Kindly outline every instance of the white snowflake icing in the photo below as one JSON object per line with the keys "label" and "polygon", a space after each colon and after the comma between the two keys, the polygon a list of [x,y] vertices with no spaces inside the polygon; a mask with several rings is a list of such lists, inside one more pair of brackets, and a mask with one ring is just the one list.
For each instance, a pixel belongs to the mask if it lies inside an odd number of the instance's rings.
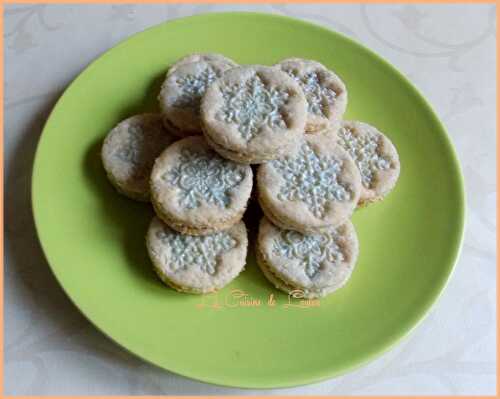
{"label": "white snowflake icing", "polygon": [[157,238],[170,249],[169,254],[166,258],[167,265],[174,271],[181,269],[184,270],[193,267],[200,269],[201,271],[212,275],[216,274],[218,259],[221,255],[236,247],[237,242],[228,232],[219,232],[205,236],[193,236],[180,234],[173,231],[166,227],[156,232]]}
{"label": "white snowflake icing", "polygon": [[212,151],[199,152],[183,149],[180,156],[179,163],[162,176],[168,183],[177,187],[180,189],[179,204],[188,209],[198,208],[204,200],[207,203],[216,205],[222,208],[229,206],[231,191],[241,183],[245,176],[245,170],[242,166],[222,158]]}
{"label": "white snowflake icing", "polygon": [[180,89],[181,93],[175,102],[175,107],[184,107],[193,108],[199,111],[201,99],[209,86],[218,78],[218,74],[211,68],[207,67],[199,73],[195,75],[189,74],[183,77],[178,78],[176,82]]}
{"label": "white snowflake icing", "polygon": [[288,157],[272,161],[273,166],[280,173],[284,181],[277,198],[281,200],[301,201],[305,203],[310,211],[318,218],[322,218],[324,215],[326,203],[333,200],[340,201],[347,201],[351,199],[351,194],[347,185],[342,184],[337,180],[342,169],[342,162],[332,157],[318,156],[306,142],[302,146],[298,154],[295,158]]}
{"label": "white snowflake icing", "polygon": [[286,128],[287,127],[281,111],[282,106],[287,103],[289,96],[287,91],[276,88],[267,88],[258,75],[253,77],[244,83],[221,87],[223,99],[223,104],[221,109],[216,115],[217,119],[229,123],[234,123],[238,125],[238,130],[245,140],[249,140],[256,136],[263,126]]}
{"label": "white snowflake icing", "polygon": [[144,152],[145,143],[145,139],[143,130],[140,125],[131,125],[128,129],[128,138],[117,150],[116,155],[121,161],[129,163],[136,168],[140,167],[144,162],[145,150]]}
{"label": "white snowflake icing", "polygon": [[301,268],[303,267],[307,276],[312,279],[316,276],[325,262],[337,264],[344,260],[344,256],[336,240],[338,234],[336,230],[331,230],[325,233],[309,234],[302,234],[298,232],[290,230],[282,230],[279,237],[274,241],[273,246],[274,253],[279,256],[283,256],[291,260],[295,259],[299,260]]}
{"label": "white snowflake icing", "polygon": [[374,174],[379,170],[385,170],[389,169],[391,164],[389,159],[380,155],[377,151],[378,149],[378,139],[376,135],[368,132],[362,134],[354,135],[351,129],[343,127],[338,131],[339,142],[344,149],[346,149],[354,160],[360,172],[362,180],[362,184],[368,189],[372,186]]}
{"label": "white snowflake icing", "polygon": [[337,94],[335,91],[322,85],[317,72],[308,72],[301,77],[296,70],[289,69],[284,71],[293,78],[300,85],[304,92],[307,100],[309,112],[320,116],[326,117],[326,110],[330,104],[333,104],[336,98]]}

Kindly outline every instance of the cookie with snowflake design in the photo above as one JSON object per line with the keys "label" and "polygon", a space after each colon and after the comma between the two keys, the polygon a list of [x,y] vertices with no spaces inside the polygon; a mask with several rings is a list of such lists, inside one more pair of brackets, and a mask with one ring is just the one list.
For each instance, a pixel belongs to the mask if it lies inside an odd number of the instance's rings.
{"label": "cookie with snowflake design", "polygon": [[298,83],[291,77],[275,68],[253,65],[254,66],[237,67],[225,72],[214,84],[209,87],[202,99],[201,114],[203,132],[209,144],[224,157],[242,163],[260,163],[280,157],[297,147],[304,134],[306,115],[306,102],[304,94]]}
{"label": "cookie with snowflake design", "polygon": [[285,157],[260,165],[257,174],[258,199],[264,214],[275,224],[283,228],[292,229],[306,233],[340,225],[349,219],[357,204],[361,189],[361,180],[359,172],[354,162],[346,151],[337,144],[332,136],[321,134],[307,135],[299,148]]}
{"label": "cookie with snowflake design", "polygon": [[359,202],[360,206],[383,199],[395,186],[400,173],[400,160],[396,149],[392,142],[384,134],[374,127],[365,123],[356,121],[341,121],[339,129],[334,131],[333,135],[337,138],[337,142],[348,152],[355,162],[361,174],[362,186]]}
{"label": "cookie with snowflake design", "polygon": [[243,222],[239,222],[227,230],[203,236],[184,235],[173,230],[161,221],[158,217],[154,217],[150,224],[146,237],[147,250],[156,272],[162,281],[178,291],[197,294],[202,294],[216,291],[228,284],[239,275],[245,266],[248,242],[246,227]]}
{"label": "cookie with snowflake design", "polygon": [[150,192],[149,185],[149,178],[154,161],[159,154],[176,138],[164,130],[160,114],[141,114],[130,117],[121,122],[108,133],[101,149],[101,157],[104,168],[110,181],[119,192],[133,199],[141,201],[149,201]]}
{"label": "cookie with snowflake design", "polygon": [[173,70],[171,68],[164,81],[158,98],[161,112],[163,116],[165,127],[175,135],[182,137],[201,134],[200,117],[200,102],[203,95],[209,86],[225,71],[233,67],[232,63],[215,59],[201,59],[196,62],[180,62]]}
{"label": "cookie with snowflake design", "polygon": [[247,206],[253,183],[253,174],[250,166],[239,164],[223,158],[210,148],[202,136],[191,136],[178,141],[166,149],[155,162],[150,178],[152,203],[159,217],[168,225],[175,230],[185,234],[200,235],[208,234],[228,228],[240,221]]}
{"label": "cookie with snowflake design", "polygon": [[347,221],[336,228],[330,228],[320,232],[304,234],[293,230],[288,230],[277,227],[264,217],[260,223],[257,244],[257,262],[266,278],[277,288],[290,294],[300,293],[306,298],[318,298],[323,297],[342,287],[349,279],[357,261],[359,249],[357,235],[351,222]]}
{"label": "cookie with snowflake design", "polygon": [[341,120],[347,106],[347,90],[345,85],[341,79],[333,72],[318,62],[314,61],[295,58],[290,58],[282,61],[275,66],[280,69],[297,81],[303,90],[307,101],[307,115],[306,132],[316,132],[326,128],[331,124]]}
{"label": "cookie with snowflake design", "polygon": [[221,54],[215,53],[193,53],[185,56],[179,59],[168,68],[167,75],[172,74],[179,67],[186,64],[190,63],[201,62],[205,62],[209,63],[213,62],[221,64],[225,64],[228,68],[232,68],[238,66],[236,62]]}

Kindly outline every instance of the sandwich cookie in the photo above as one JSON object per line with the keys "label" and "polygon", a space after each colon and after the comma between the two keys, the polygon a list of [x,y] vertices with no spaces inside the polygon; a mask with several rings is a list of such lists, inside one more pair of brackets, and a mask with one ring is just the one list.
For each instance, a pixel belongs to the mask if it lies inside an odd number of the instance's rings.
{"label": "sandwich cookie", "polygon": [[396,149],[392,143],[384,134],[374,127],[362,122],[352,121],[342,121],[340,127],[336,134],[338,138],[338,143],[348,152],[355,162],[360,172],[361,176],[362,186],[359,201],[360,206],[383,199],[394,187],[398,179],[400,172],[400,160]]}
{"label": "sandwich cookie", "polygon": [[318,298],[323,297],[342,287],[349,279],[354,268],[358,255],[358,239],[352,223],[348,221],[337,228],[332,228],[316,233],[303,234],[293,230],[286,230],[278,228],[263,217],[260,224],[257,245],[257,262],[266,278],[277,288],[289,294],[301,292],[305,298]]}
{"label": "sandwich cookie", "polygon": [[150,177],[151,193],[151,201],[158,216],[173,229],[185,234],[198,235],[203,235],[226,229],[240,221],[246,208],[253,184],[253,174],[250,166],[236,163],[223,158],[210,148],[202,136],[193,136],[178,141],[164,151],[156,160]]}
{"label": "sandwich cookie", "polygon": [[357,204],[361,189],[361,180],[359,172],[354,162],[346,151],[336,144],[331,136],[323,135],[306,135],[302,144],[297,150],[282,158],[260,165],[257,174],[257,185],[259,202],[264,213],[273,223],[282,228],[296,230],[304,233],[311,232],[330,227],[336,227],[349,219]]}
{"label": "sandwich cookie", "polygon": [[197,294],[202,294],[216,291],[231,282],[244,269],[248,243],[247,232],[243,222],[239,222],[228,230],[204,236],[193,236],[181,234],[171,229],[161,221],[158,217],[154,217],[149,227],[146,238],[147,250],[156,272],[163,282],[178,291]]}
{"label": "sandwich cookie", "polygon": [[130,198],[141,201],[149,201],[149,178],[155,158],[176,138],[164,131],[160,114],[141,114],[130,117],[121,122],[109,132],[104,141],[101,151],[101,157],[104,168],[110,181],[120,193]]}
{"label": "sandwich cookie", "polygon": [[321,64],[315,61],[293,58],[282,60],[276,67],[285,72],[298,82],[303,90],[307,101],[307,113],[306,132],[316,132],[326,128],[331,124],[341,120],[347,106],[347,90],[345,85],[341,79],[333,72]]}
{"label": "sandwich cookie", "polygon": [[167,75],[158,97],[160,108],[164,121],[165,127],[175,134],[182,137],[201,134],[200,117],[200,101],[207,88],[225,71],[233,66],[225,62],[220,62],[215,60],[209,61],[200,60],[196,62],[182,63]]}
{"label": "sandwich cookie", "polygon": [[275,68],[254,65],[252,66],[238,67],[227,71],[208,88],[202,100],[201,109],[202,128],[208,143],[224,157],[240,163],[260,163],[280,157],[297,147],[304,134],[306,115],[306,99],[300,86],[291,77]]}

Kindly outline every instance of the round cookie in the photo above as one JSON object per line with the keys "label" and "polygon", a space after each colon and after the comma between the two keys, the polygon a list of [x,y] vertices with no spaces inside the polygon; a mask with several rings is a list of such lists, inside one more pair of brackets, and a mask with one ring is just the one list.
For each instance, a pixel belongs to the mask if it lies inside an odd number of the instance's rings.
{"label": "round cookie", "polygon": [[257,174],[257,183],[259,202],[264,213],[273,223],[282,228],[295,230],[305,233],[338,226],[348,220],[357,205],[361,189],[361,180],[359,172],[354,162],[346,151],[336,144],[334,138],[327,135],[306,135],[302,145],[294,152],[281,159],[276,160],[260,165]]}
{"label": "round cookie", "polygon": [[275,68],[255,65],[251,66],[239,67],[227,71],[209,87],[203,97],[201,107],[202,129],[209,144],[224,157],[242,163],[260,163],[280,157],[297,147],[304,134],[306,115],[306,100],[303,92],[298,83],[284,73]]}
{"label": "round cookie", "polygon": [[263,218],[260,224],[257,243],[257,263],[268,280],[277,288],[287,293],[292,294],[299,290],[305,298],[318,298],[323,297],[342,287],[348,280],[354,268],[358,255],[359,249],[357,236],[353,226],[349,220],[337,228],[330,228],[321,232],[305,234],[292,230],[281,229],[270,223],[267,219]]}
{"label": "round cookie", "polygon": [[396,149],[390,140],[382,133],[374,127],[362,122],[352,121],[342,121],[340,127],[335,134],[338,138],[338,142],[351,156],[354,160],[361,174],[362,188],[359,200],[359,205],[363,205],[383,199],[394,187],[398,179],[400,172],[400,163],[398,154]]}
{"label": "round cookie", "polygon": [[174,70],[167,74],[158,97],[160,108],[166,128],[172,131],[177,135],[182,137],[201,134],[200,117],[200,101],[207,88],[225,71],[233,67],[229,63],[214,60],[210,61],[201,60],[196,62],[182,63],[176,66]]}
{"label": "round cookie", "polygon": [[178,141],[164,151],[156,160],[150,177],[151,193],[151,200],[158,216],[168,225],[175,230],[185,234],[198,235],[203,235],[226,229],[240,221],[246,208],[253,184],[253,174],[250,166],[236,163],[223,158],[210,148],[202,136],[191,136]]}
{"label": "round cookie", "polygon": [[141,201],[149,201],[150,192],[149,187],[149,177],[155,158],[175,139],[164,130],[160,114],[140,114],[128,118],[121,122],[109,132],[104,141],[101,150],[101,157],[104,168],[110,181],[119,192],[130,198]]}
{"label": "round cookie", "polygon": [[179,59],[174,63],[170,66],[167,72],[167,76],[175,71],[179,66],[190,63],[197,62],[214,62],[218,63],[225,64],[230,68],[238,66],[238,64],[232,60],[223,55],[215,53],[195,53],[183,57]]}
{"label": "round cookie", "polygon": [[164,283],[181,292],[200,294],[213,292],[225,286],[238,276],[245,266],[248,242],[247,232],[244,223],[240,222],[227,230],[204,236],[193,236],[181,234],[171,229],[161,221],[158,217],[154,217],[151,222],[146,237],[146,242],[148,253],[157,274]]}
{"label": "round cookie", "polygon": [[333,72],[318,62],[314,61],[295,58],[286,59],[275,65],[277,67],[291,76],[299,83],[305,94],[307,100],[308,108],[306,127],[306,132],[316,132],[341,119],[347,107],[347,90],[345,85],[341,79]]}

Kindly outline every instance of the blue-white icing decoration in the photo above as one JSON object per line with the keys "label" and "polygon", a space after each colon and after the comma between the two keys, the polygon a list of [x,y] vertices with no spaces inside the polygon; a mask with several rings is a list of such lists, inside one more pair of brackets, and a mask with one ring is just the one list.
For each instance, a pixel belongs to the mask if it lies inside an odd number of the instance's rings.
{"label": "blue-white icing decoration", "polygon": [[344,149],[348,151],[351,156],[354,160],[360,172],[363,186],[367,188],[371,188],[373,183],[374,174],[380,170],[385,170],[389,169],[391,164],[389,159],[380,155],[378,152],[378,137],[374,134],[367,132],[361,133],[363,134],[354,135],[351,129],[343,127],[338,131],[339,142]]}
{"label": "blue-white icing decoration", "polygon": [[221,208],[225,208],[230,205],[231,197],[231,191],[241,183],[245,177],[245,171],[244,167],[238,164],[222,158],[212,151],[197,152],[187,149],[182,149],[178,163],[163,175],[163,179],[179,189],[179,202],[182,207],[189,209],[193,209],[198,207],[204,202],[209,204],[213,204]]}
{"label": "blue-white icing decoration", "polygon": [[128,137],[126,141],[117,149],[116,155],[121,161],[126,162],[131,164],[135,167],[140,167],[143,162],[144,153],[145,139],[142,127],[139,125],[131,125],[128,129]]}
{"label": "blue-white icing decoration", "polygon": [[282,230],[278,238],[273,243],[273,250],[275,255],[282,256],[292,260],[298,260],[300,267],[303,267],[307,276],[312,280],[318,273],[325,262],[337,264],[344,260],[344,256],[336,240],[337,236],[337,231],[333,229],[325,233],[309,234],[302,234],[298,232],[290,230]]}
{"label": "blue-white icing decoration", "polygon": [[287,91],[276,88],[268,88],[256,74],[244,83],[224,86],[220,86],[223,98],[223,103],[220,111],[216,114],[216,118],[229,124],[233,123],[238,126],[238,130],[243,138],[248,141],[257,135],[262,127],[267,125],[272,128],[279,127],[284,129],[287,127],[282,114],[282,106],[287,103],[289,96]]}
{"label": "blue-white icing decoration", "polygon": [[169,252],[165,259],[167,265],[174,271],[181,270],[185,270],[189,268],[197,268],[206,273],[212,275],[216,274],[218,259],[221,255],[236,247],[237,241],[226,232],[219,232],[205,236],[193,236],[180,234],[173,231],[166,227],[156,232],[156,236],[165,245],[169,247]]}
{"label": "blue-white icing decoration", "polygon": [[337,180],[342,170],[342,161],[338,160],[333,157],[322,156],[318,156],[306,142],[300,149],[299,153],[294,158],[288,157],[272,161],[273,167],[279,172],[283,179],[283,182],[278,195],[278,200],[299,201],[304,202],[312,213],[318,218],[323,218],[327,202],[332,201],[347,201],[351,199],[351,193],[347,185],[342,184]]}
{"label": "blue-white icing decoration", "polygon": [[319,76],[317,72],[309,72],[301,76],[297,72],[292,69],[289,69],[284,71],[297,81],[303,90],[308,104],[308,111],[313,114],[325,117],[327,117],[326,110],[335,101],[337,94],[334,90],[321,84]]}
{"label": "blue-white icing decoration", "polygon": [[199,111],[200,103],[202,97],[208,88],[218,77],[217,73],[212,68],[208,67],[196,75],[190,74],[177,78],[176,82],[180,89],[181,93],[175,101],[174,107],[182,107],[193,108]]}

